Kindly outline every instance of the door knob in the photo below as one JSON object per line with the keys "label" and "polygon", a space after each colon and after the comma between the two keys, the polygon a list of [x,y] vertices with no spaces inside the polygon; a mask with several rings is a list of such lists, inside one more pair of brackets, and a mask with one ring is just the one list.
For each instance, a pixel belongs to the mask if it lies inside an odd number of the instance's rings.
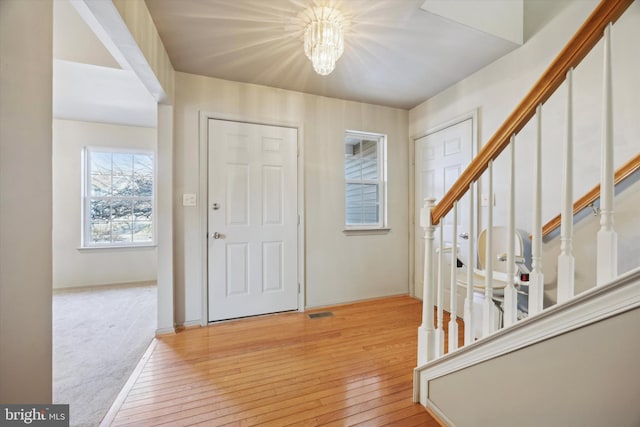
{"label": "door knob", "polygon": [[225,237],[225,235],[221,233],[217,232],[214,232],[212,236],[215,239],[224,239]]}
{"label": "door knob", "polygon": [[468,240],[469,236],[468,233],[464,232],[464,233],[459,234],[459,237],[465,240]]}

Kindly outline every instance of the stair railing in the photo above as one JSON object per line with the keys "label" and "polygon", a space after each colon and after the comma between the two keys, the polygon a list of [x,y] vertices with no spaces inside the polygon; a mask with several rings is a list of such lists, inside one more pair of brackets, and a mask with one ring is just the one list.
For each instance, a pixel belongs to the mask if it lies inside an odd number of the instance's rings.
{"label": "stair railing", "polygon": [[[597,236],[597,285],[605,284],[617,276],[617,236],[613,226],[613,203],[614,187],[611,72],[611,26],[631,4],[634,0],[602,0],[518,105],[484,146],[437,205],[434,198],[425,199],[420,218],[420,225],[424,228],[425,248],[422,324],[418,329],[418,367],[444,354],[443,336],[445,326],[438,306],[437,324],[433,325],[436,288],[439,294],[444,288],[442,281],[442,264],[443,245],[439,246],[438,263],[435,262],[436,250],[434,239],[436,228],[448,214],[452,216],[451,277],[450,283],[452,319],[449,324],[449,352],[457,348],[457,325],[455,321],[457,288],[456,271],[458,202],[465,196],[469,201],[469,229],[466,297],[464,301],[464,342],[466,346],[476,339],[474,320],[474,262],[476,252],[473,226],[475,210],[473,195],[477,181],[488,171],[489,189],[493,186],[492,164],[495,159],[509,146],[509,192],[507,229],[508,243],[506,284],[504,288],[502,322],[505,328],[518,321],[518,291],[516,284],[514,235],[515,231],[515,137],[535,115],[536,121],[533,188],[532,267],[529,277],[529,295],[528,316],[543,311],[544,280],[542,269],[542,172],[541,143],[542,106],[565,81],[568,88],[566,133],[564,147],[561,248],[558,265],[558,302],[573,298],[574,261],[572,251],[573,139],[572,130],[573,111],[572,98],[573,70],[604,36],[604,56],[601,154],[601,226]],[[488,273],[485,278],[482,332],[483,337],[494,332],[495,323],[491,318],[494,280],[492,270],[487,266]],[[489,203],[487,231],[492,229],[493,203]],[[486,253],[490,259],[492,236],[488,236],[485,241],[488,246]],[[437,306],[442,305],[442,297],[438,295]]]}
{"label": "stair railing", "polygon": [[[573,203],[573,215],[576,215],[588,207],[594,208],[594,214],[599,213],[594,204],[600,196],[600,185],[598,184]],[[632,176],[636,171],[640,169],[640,153],[639,153],[618,169],[614,175],[615,184],[616,186]],[[552,233],[561,225],[562,215],[560,214],[544,224],[542,233],[543,239],[548,237]]]}

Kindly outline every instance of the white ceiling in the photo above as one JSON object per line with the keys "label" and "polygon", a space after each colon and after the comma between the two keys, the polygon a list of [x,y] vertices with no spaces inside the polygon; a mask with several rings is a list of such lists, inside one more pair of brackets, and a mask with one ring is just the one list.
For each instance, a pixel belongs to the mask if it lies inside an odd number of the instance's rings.
{"label": "white ceiling", "polygon": [[[179,71],[231,80],[408,109],[418,104],[516,48],[518,44],[422,10],[423,0],[336,0],[328,2],[340,9],[351,23],[345,37],[345,50],[331,75],[324,77],[317,75],[303,52],[302,26],[297,16],[312,4],[327,4],[320,0],[145,0],[174,68]],[[481,9],[485,0],[474,2]]]}
{"label": "white ceiling", "polygon": [[[346,99],[404,108],[410,108],[439,92],[515,48],[518,44],[488,33],[486,22],[479,26],[483,31],[471,28],[468,21],[474,14],[465,13],[466,26],[422,10],[428,3],[444,16],[442,4],[451,4],[450,0],[146,0],[174,67],[180,71]],[[100,31],[83,0],[54,0],[54,117],[152,127],[156,125],[156,102],[114,46]],[[326,77],[316,75],[303,52],[300,24],[296,16],[310,5],[321,2],[338,5],[350,21],[344,54],[333,73]],[[570,0],[523,0],[525,41],[546,24]],[[483,8],[485,22],[488,4],[515,0],[459,0]]]}
{"label": "white ceiling", "polygon": [[157,122],[156,101],[151,95],[132,70],[122,68],[110,52],[87,24],[69,0],[54,0],[53,73],[53,118],[120,124],[148,127],[155,127]]}

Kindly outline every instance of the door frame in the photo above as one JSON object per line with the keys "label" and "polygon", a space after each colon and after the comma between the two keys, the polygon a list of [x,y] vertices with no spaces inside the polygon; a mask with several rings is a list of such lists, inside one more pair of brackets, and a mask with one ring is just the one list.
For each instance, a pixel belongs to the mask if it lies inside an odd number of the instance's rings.
{"label": "door frame", "polygon": [[[410,146],[412,161],[410,167],[410,207],[411,229],[409,243],[409,257],[410,295],[416,297],[415,262],[415,246],[417,237],[415,231],[417,218],[415,214],[418,202],[415,196],[417,182],[416,181],[416,141],[420,139],[470,119],[472,120],[472,132],[471,151],[472,159],[476,156],[479,150],[478,125],[478,120],[479,110],[477,108],[466,113],[462,114],[419,133],[414,134],[410,136],[411,148]],[[475,207],[474,212],[474,230],[477,231],[479,208],[477,203],[478,199],[477,186],[472,202]]]}
{"label": "door frame", "polygon": [[293,128],[297,130],[297,211],[298,215],[297,238],[297,273],[299,290],[297,311],[301,312],[305,310],[306,293],[305,244],[305,219],[304,202],[305,198],[304,165],[304,125],[300,122],[296,122],[259,118],[242,114],[233,114],[203,111],[199,111],[199,159],[198,166],[199,170],[198,205],[201,265],[201,326],[209,325],[208,310],[208,242],[207,234],[208,212],[208,119],[232,121],[251,124]]}

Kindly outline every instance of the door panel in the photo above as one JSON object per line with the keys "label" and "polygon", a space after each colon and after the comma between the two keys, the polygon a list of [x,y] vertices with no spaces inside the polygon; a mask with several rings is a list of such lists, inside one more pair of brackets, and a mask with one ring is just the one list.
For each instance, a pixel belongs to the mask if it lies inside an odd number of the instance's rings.
{"label": "door panel", "polygon": [[210,119],[209,124],[209,143],[208,287],[209,321],[298,309],[297,253],[297,131],[293,129]]}
{"label": "door panel", "polygon": [[[472,119],[468,119],[416,140],[416,159],[415,212],[416,218],[420,217],[420,211],[426,197],[435,197],[437,204],[470,162],[473,155]],[[422,298],[423,282],[424,250],[424,231],[417,222],[415,228],[415,270],[414,279],[416,296]],[[458,234],[468,232],[468,219],[469,204],[468,197],[464,197],[458,204]],[[444,240],[451,242],[453,225],[451,215],[447,215],[443,220]],[[466,261],[467,255],[467,241],[458,238],[458,243],[460,250],[459,258]],[[439,237],[436,231],[435,242],[437,246]]]}

